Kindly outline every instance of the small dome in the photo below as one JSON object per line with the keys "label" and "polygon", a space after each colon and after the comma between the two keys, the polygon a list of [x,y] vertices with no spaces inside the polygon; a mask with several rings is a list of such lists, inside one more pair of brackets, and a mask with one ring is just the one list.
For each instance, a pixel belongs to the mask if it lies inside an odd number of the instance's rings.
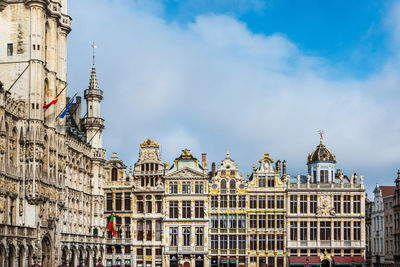
{"label": "small dome", "polygon": [[309,164],[321,162],[332,163],[336,163],[336,159],[334,154],[330,152],[322,142],[321,142],[312,153],[308,155],[307,164]]}

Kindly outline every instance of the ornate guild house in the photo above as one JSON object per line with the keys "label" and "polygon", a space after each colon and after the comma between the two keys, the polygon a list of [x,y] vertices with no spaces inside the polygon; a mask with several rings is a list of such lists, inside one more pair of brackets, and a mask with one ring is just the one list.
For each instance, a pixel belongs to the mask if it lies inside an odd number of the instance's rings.
{"label": "ornate guild house", "polygon": [[[37,0],[0,0],[0,100],[0,266],[12,267],[38,265],[49,267],[64,265],[75,266],[79,265],[92,266],[102,262],[104,251],[104,224],[103,209],[104,205],[103,176],[105,152],[102,148],[102,131],[105,122],[100,116],[100,105],[103,93],[98,87],[94,61],[89,86],[84,92],[87,109],[87,116],[81,120],[81,98],[67,99],[67,70],[66,51],[67,36],[71,29],[71,19],[67,13],[67,0],[41,1]],[[59,116],[71,100],[71,105],[62,118]]]}

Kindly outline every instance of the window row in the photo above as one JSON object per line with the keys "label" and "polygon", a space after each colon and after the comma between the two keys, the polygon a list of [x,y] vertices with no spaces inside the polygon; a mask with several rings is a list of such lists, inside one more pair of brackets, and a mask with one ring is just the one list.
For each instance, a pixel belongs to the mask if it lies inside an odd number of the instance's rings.
{"label": "window row", "polygon": [[[188,219],[189,219],[193,218],[191,205],[192,201],[188,200],[189,201],[181,201],[181,218]],[[179,218],[179,201],[175,200],[173,201],[169,201],[169,218],[175,218],[175,219]],[[204,210],[205,206],[204,205],[204,201],[200,200],[201,201],[194,201],[194,218],[204,218]]]}
{"label": "window row", "polygon": [[172,181],[170,182],[169,183],[169,193],[172,194],[178,194],[178,192],[184,194],[192,194],[190,193],[199,194],[203,194],[205,190],[204,189],[204,182],[202,181],[198,181],[194,182],[194,190],[192,193],[192,182],[190,181],[182,181],[181,186],[181,192],[179,192],[178,188],[178,181]]}
{"label": "window row", "polygon": [[250,209],[266,209],[264,208],[273,209],[284,209],[284,195],[268,195],[267,197],[264,195],[254,195],[250,195],[249,199],[250,205]]}
{"label": "window row", "polygon": [[242,249],[242,250],[246,249],[246,236],[244,235],[211,235],[211,249],[232,249],[230,250],[237,249]]}
{"label": "window row", "polygon": [[327,221],[315,222],[317,221],[307,222],[303,221],[301,222],[290,222],[290,240],[333,240],[337,241],[346,240],[353,240],[357,241],[361,240],[361,225],[360,221],[351,223],[350,221],[343,221],[345,222],[337,221],[332,223]]}
{"label": "window row", "polygon": [[[189,226],[183,226],[182,229],[181,238],[182,242],[181,246],[191,246],[192,234],[192,228]],[[204,227],[195,227],[194,230],[194,241],[195,241],[194,245],[197,246],[204,246]],[[178,237],[178,227],[169,227],[169,242],[170,246],[178,246],[178,240],[180,240]]]}
{"label": "window row", "polygon": [[213,214],[211,215],[210,216],[210,227],[215,229],[220,228],[224,229],[231,228],[237,228],[241,229],[246,228],[246,215],[242,214],[237,215],[235,214],[229,214],[231,215],[226,214],[222,214],[218,215]]}
{"label": "window row", "polygon": [[[290,195],[290,213],[316,213],[317,209],[317,195],[309,195],[309,199],[307,195],[299,195],[301,196],[294,195]],[[342,197],[339,195],[334,195],[333,201],[333,205],[335,213],[339,214],[343,213],[344,214],[351,214],[351,195],[345,195]],[[353,195],[353,213],[361,213],[361,195]]]}
{"label": "window row", "polygon": [[257,215],[250,215],[249,218],[249,224],[250,228],[284,228],[284,215],[270,215],[261,214]]}
{"label": "window row", "polygon": [[[137,196],[136,211],[139,213],[145,213],[143,212],[150,213],[162,213],[162,197],[157,194],[154,198],[150,195],[145,196],[147,197],[141,196]],[[115,193],[115,201],[113,201],[113,193],[106,193],[106,210],[110,211],[115,210],[119,211],[122,210],[132,210],[133,206],[131,200],[131,193]]]}
{"label": "window row", "polygon": [[250,250],[284,250],[284,235],[282,234],[276,234],[278,235],[271,234],[265,235],[267,234],[260,234],[258,235],[253,234],[249,235],[249,244]]}
{"label": "window row", "polygon": [[214,195],[212,196],[211,197],[211,208],[238,208],[245,208],[246,206],[246,196],[244,195],[220,195],[219,197],[215,195]]}

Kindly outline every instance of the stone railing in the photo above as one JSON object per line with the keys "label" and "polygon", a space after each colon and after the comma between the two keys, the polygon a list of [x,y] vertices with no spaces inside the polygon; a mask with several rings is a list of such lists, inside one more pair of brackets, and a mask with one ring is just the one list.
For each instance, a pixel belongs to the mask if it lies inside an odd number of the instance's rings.
{"label": "stone railing", "polygon": [[17,226],[1,224],[0,227],[0,236],[17,237],[34,238],[35,236],[35,228],[26,227],[22,226]]}

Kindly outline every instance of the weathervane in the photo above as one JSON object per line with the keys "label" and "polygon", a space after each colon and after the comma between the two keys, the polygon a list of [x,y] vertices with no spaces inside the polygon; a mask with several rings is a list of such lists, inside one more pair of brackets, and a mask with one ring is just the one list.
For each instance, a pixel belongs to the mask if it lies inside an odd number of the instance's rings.
{"label": "weathervane", "polygon": [[96,42],[92,42],[92,45],[91,45],[93,49],[93,66],[95,63],[95,50],[97,47],[95,43]]}
{"label": "weathervane", "polygon": [[319,130],[318,132],[320,136],[320,142],[322,145],[322,143],[324,132],[323,130]]}

